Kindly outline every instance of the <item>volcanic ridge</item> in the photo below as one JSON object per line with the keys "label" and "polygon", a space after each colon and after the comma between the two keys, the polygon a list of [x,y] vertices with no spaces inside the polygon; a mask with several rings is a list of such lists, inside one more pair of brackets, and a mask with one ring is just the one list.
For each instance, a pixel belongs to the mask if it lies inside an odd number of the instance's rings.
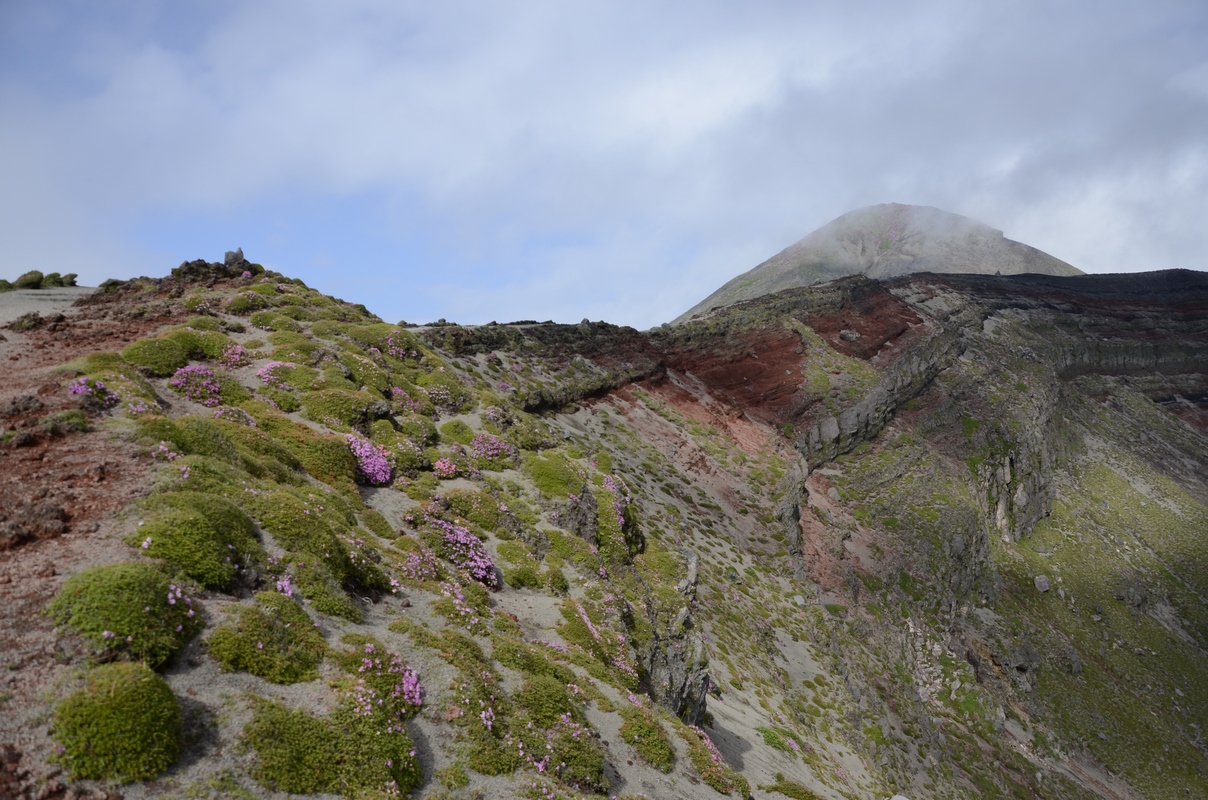
{"label": "volcanic ridge", "polygon": [[[1208,274],[1187,271],[1089,276],[968,220],[928,209],[882,205],[849,214],[742,277],[675,324],[644,332],[600,322],[396,325],[230,252],[224,262],[187,261],[165,278],[107,282],[95,290],[51,284],[1,293],[0,585],[0,798],[274,797],[573,798],[1176,798],[1208,795]],[[943,224],[952,235],[925,243],[915,232]]]}

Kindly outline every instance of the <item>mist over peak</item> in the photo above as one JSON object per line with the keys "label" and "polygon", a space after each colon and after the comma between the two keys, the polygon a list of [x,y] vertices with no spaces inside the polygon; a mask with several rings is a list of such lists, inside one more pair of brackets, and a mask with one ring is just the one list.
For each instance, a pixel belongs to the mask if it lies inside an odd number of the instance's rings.
{"label": "mist over peak", "polygon": [[857,274],[883,279],[919,272],[950,274],[1019,274],[1080,275],[1082,271],[1034,247],[1006,238],[1002,231],[976,220],[933,207],[888,203],[855,209],[826,224],[749,271],[734,278],[676,320],[683,321],[698,313],[788,288],[807,286]]}

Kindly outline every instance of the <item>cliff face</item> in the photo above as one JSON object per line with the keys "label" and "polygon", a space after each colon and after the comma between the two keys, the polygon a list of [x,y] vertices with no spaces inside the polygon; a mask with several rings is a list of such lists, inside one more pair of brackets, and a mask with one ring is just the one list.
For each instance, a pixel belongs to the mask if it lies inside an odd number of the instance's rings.
{"label": "cliff face", "polygon": [[[325,792],[353,796],[411,792],[422,797],[612,795],[699,798],[752,792],[832,798],[887,796],[1177,797],[1208,789],[1208,756],[1200,730],[1208,704],[1208,281],[1199,273],[1069,277],[908,274],[880,282],[861,276],[768,294],[647,334],[602,323],[397,327],[233,255],[226,264],[186,263],[168,279],[114,283],[78,302],[7,327],[2,470],[13,503],[0,511],[0,603],[0,648],[11,661],[0,726],[7,770],[0,795],[98,796],[116,785],[80,766],[65,710],[85,702],[99,662],[145,659],[139,638],[154,632],[170,656],[150,661],[177,701],[185,732],[181,757],[119,790],[127,797]],[[62,611],[111,565],[136,563],[173,586],[162,619],[188,596],[201,621],[172,629],[118,616],[92,620],[104,603]],[[46,783],[56,757],[67,769]]]}

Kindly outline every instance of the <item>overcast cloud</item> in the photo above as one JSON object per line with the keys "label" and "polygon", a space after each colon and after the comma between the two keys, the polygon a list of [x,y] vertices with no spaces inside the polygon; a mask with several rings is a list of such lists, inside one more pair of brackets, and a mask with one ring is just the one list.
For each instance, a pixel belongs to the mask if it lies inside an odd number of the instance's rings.
{"label": "overcast cloud", "polygon": [[598,2],[173,2],[47,3],[5,0],[0,15],[0,277],[31,269],[80,273],[82,282],[165,273],[186,258],[218,259],[231,247],[322,290],[365,304],[388,320],[601,319],[645,328],[673,318],[726,281],[851,208],[889,201],[932,205],[979,219],[1090,272],[1208,267],[1208,8],[1204,0],[866,3]]}

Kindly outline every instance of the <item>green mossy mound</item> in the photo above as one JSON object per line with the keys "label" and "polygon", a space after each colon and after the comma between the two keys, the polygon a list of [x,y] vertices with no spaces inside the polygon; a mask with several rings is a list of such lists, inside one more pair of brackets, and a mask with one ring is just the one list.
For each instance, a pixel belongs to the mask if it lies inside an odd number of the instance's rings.
{"label": "green mossy mound", "polygon": [[308,474],[336,489],[360,505],[360,494],[356,486],[356,460],[343,436],[329,436],[317,433],[304,425],[275,413],[257,413],[250,409],[261,429],[289,451]]}
{"label": "green mossy mound", "polygon": [[469,446],[474,436],[474,431],[464,421],[455,419],[447,422],[440,426],[440,438],[443,443],[455,443]]}
{"label": "green mossy mound", "polygon": [[621,738],[630,745],[645,762],[665,773],[674,769],[675,753],[667,733],[653,711],[636,705],[631,705],[619,711],[623,721],[620,730]]}
{"label": "green mossy mound", "polygon": [[565,498],[583,488],[585,480],[585,471],[574,463],[563,454],[555,451],[550,453],[548,457],[534,454],[527,454],[522,461],[522,469],[532,480],[542,495],[548,498]]}
{"label": "green mossy mound", "polygon": [[170,377],[179,369],[188,363],[188,352],[177,342],[168,338],[150,338],[136,341],[122,350],[121,355],[126,361],[154,377]]}
{"label": "green mossy mound", "polygon": [[218,627],[206,640],[207,649],[225,670],[244,671],[278,684],[289,684],[318,679],[317,667],[326,652],[326,644],[307,613],[297,602],[281,593],[259,592],[252,603],[239,604],[228,612],[232,621]]}
{"label": "green mossy mound", "polygon": [[387,519],[379,512],[371,508],[367,508],[360,512],[360,518],[365,527],[372,531],[378,537],[386,539],[393,539],[397,537],[398,532],[394,530]]}
{"label": "green mossy mound", "polygon": [[[242,744],[256,753],[257,759],[252,775],[264,787],[298,793],[332,792],[351,797],[372,797],[406,795],[423,779],[412,741],[403,723],[419,709],[418,697],[408,695],[405,676],[416,677],[397,657],[374,640],[367,640],[355,653],[342,654],[340,661],[360,679],[341,686],[340,705],[325,719],[260,698],[253,698],[253,718],[241,735]],[[409,690],[422,694],[417,682]]]}
{"label": "green mossy mound", "polygon": [[224,310],[231,314],[240,316],[250,314],[255,311],[271,307],[274,303],[258,291],[261,285],[252,286],[250,291],[243,292],[232,297],[224,304]]}
{"label": "green mossy mound", "polygon": [[154,778],[176,762],[180,752],[180,712],[177,700],[165,680],[142,663],[114,663],[97,667],[84,674],[84,687],[56,705],[50,734],[62,750],[51,760],[61,765],[73,778],[117,780],[124,783]]}
{"label": "green mossy mound", "polygon": [[568,692],[566,683],[547,675],[535,674],[530,676],[521,689],[515,693],[514,698],[517,705],[524,710],[532,721],[541,728],[548,728],[564,716],[574,716],[576,708]]}
{"label": "green mossy mound", "polygon": [[185,575],[208,588],[224,590],[231,587],[240,571],[264,563],[265,551],[257,538],[255,524],[232,502],[216,495],[190,491],[156,494],[144,502],[145,507],[154,512],[152,516],[125,538],[126,543],[140,549],[150,557],[162,559],[175,571]]}
{"label": "green mossy mound", "polygon": [[328,389],[314,392],[308,392],[302,397],[301,410],[302,416],[313,421],[325,424],[332,428],[342,430],[366,427],[369,422],[369,409],[382,399],[363,392],[353,392],[335,389]]}
{"label": "green mossy mound", "polygon": [[20,289],[41,289],[57,287],[72,287],[76,286],[77,273],[69,273],[65,275],[55,272],[44,274],[38,270],[30,270],[20,276],[13,282],[0,279],[0,292],[12,291]]}
{"label": "green mossy mound", "polygon": [[70,578],[50,603],[48,611],[56,623],[67,626],[96,647],[120,657],[144,661],[156,668],[178,651],[203,627],[200,606],[150,563],[135,562],[95,567],[84,571]]}
{"label": "green mossy mound", "polygon": [[196,316],[188,319],[185,323],[185,327],[200,331],[221,331],[221,323],[216,317],[206,316]]}
{"label": "green mossy mound", "polygon": [[721,755],[703,730],[694,726],[680,725],[678,729],[679,735],[688,744],[690,760],[705,783],[720,793],[726,795],[735,794],[740,798],[747,798],[750,794],[749,784],[746,778],[733,770]]}
{"label": "green mossy mound", "polygon": [[303,334],[288,330],[279,330],[272,333],[268,336],[269,342],[275,346],[272,352],[272,358],[290,363],[309,360],[312,354],[319,349],[319,345]]}
{"label": "green mossy mound", "polygon": [[221,357],[225,349],[234,343],[228,336],[215,330],[197,330],[186,327],[176,329],[166,334],[161,338],[177,343],[185,353],[188,358],[216,360]]}
{"label": "green mossy mound", "polygon": [[274,332],[279,331],[301,332],[302,328],[295,320],[276,311],[260,311],[250,315],[249,322],[255,327]]}

